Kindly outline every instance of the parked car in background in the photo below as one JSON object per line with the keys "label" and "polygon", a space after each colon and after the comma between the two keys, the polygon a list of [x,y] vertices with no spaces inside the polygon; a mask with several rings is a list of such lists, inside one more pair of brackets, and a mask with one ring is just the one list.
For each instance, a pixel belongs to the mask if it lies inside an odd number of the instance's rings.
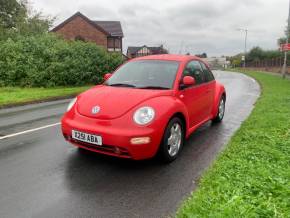
{"label": "parked car in background", "polygon": [[81,94],[71,101],[65,114],[62,119],[62,131],[65,139],[80,148],[109,155],[137,160],[150,158],[159,154],[164,161],[170,162],[176,159],[182,148],[186,138],[201,125],[207,121],[220,122],[223,118],[225,110],[226,94],[224,86],[216,81],[209,67],[200,58],[193,56],[169,55],[153,55],[133,59],[121,66],[112,74],[106,74],[104,83],[96,86]]}

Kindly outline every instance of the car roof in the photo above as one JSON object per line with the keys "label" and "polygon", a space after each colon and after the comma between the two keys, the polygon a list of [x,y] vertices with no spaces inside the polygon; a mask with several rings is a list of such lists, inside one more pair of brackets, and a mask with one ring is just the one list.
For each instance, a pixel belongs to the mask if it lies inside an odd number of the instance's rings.
{"label": "car roof", "polygon": [[139,57],[132,59],[135,60],[163,60],[174,61],[185,62],[191,60],[202,60],[199,57],[190,55],[185,55],[167,54],[163,54],[159,55],[151,55]]}

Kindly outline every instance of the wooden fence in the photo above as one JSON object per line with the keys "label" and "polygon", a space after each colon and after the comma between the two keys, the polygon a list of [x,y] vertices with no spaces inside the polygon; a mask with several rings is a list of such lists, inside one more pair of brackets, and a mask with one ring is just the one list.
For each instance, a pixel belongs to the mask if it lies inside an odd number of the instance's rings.
{"label": "wooden fence", "polygon": [[[282,67],[283,63],[283,58],[281,57],[277,58],[269,59],[266,60],[254,61],[246,63],[246,66],[249,67],[265,68]],[[290,63],[288,63],[288,66],[290,66]]]}

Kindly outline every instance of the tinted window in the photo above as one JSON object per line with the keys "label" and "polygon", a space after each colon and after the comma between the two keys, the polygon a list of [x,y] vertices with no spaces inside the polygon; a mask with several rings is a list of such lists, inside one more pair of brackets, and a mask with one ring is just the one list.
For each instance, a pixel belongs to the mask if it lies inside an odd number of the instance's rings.
{"label": "tinted window", "polygon": [[200,62],[201,66],[205,76],[205,80],[208,81],[206,82],[214,80],[214,77],[212,73],[206,65],[202,62]]}
{"label": "tinted window", "polygon": [[171,89],[175,80],[177,71],[179,66],[179,62],[175,61],[148,60],[141,60],[139,61],[132,61],[125,64],[118,69],[105,83],[106,84],[112,86],[125,86],[134,88],[163,89],[161,88],[167,89]]}
{"label": "tinted window", "polygon": [[204,82],[204,77],[201,66],[198,61],[192,61],[188,63],[183,73],[183,76],[191,76],[195,78],[196,84],[200,84]]}

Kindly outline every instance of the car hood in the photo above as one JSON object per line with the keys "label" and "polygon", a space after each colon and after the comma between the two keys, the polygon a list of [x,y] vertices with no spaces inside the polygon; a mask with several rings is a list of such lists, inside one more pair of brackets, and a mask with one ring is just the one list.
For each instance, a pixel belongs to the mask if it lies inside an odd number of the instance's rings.
{"label": "car hood", "polygon": [[[82,115],[93,118],[104,119],[112,119],[117,118],[123,115],[129,111],[133,108],[145,101],[151,98],[155,98],[155,97],[172,95],[174,91],[170,90],[159,90],[139,89],[119,87],[114,87],[102,85],[93,88],[85,92],[78,96],[77,107],[78,112]],[[98,113],[94,114],[92,112],[92,108],[98,105],[100,109]]]}

